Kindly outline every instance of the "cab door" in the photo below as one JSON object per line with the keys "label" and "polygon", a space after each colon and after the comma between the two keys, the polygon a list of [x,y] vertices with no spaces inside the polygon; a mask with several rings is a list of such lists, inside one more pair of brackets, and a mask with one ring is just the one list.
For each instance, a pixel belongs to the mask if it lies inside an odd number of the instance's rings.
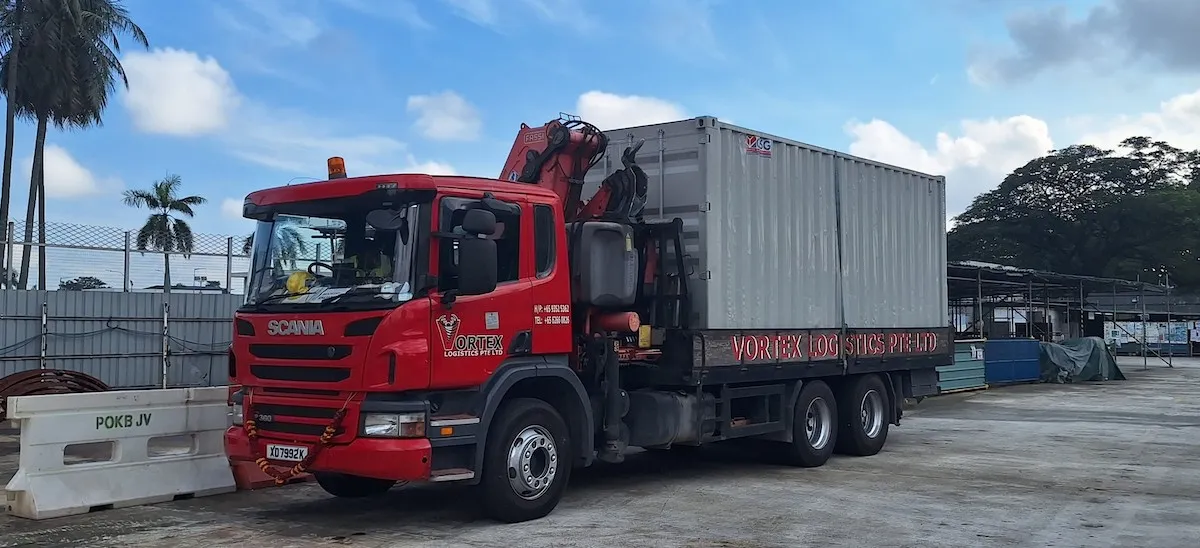
{"label": "cab door", "polygon": [[[496,198],[518,206],[517,215],[497,215],[497,231],[492,237],[497,243],[497,285],[495,291],[482,295],[457,295],[452,304],[442,304],[447,291],[457,289],[457,270],[473,267],[468,263],[459,263],[455,238],[435,237],[430,256],[431,271],[438,278],[438,288],[432,292],[430,389],[479,387],[508,357],[527,354],[530,350],[533,317],[531,287],[533,275],[532,238],[533,227],[529,204],[518,196],[496,194]],[[459,226],[464,212],[478,203],[478,196],[442,195],[435,204],[434,224],[438,233],[451,233]]]}

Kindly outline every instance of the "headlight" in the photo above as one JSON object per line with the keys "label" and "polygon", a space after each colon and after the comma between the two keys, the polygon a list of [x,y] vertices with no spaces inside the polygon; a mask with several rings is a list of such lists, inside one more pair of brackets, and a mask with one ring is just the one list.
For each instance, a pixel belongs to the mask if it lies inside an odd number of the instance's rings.
{"label": "headlight", "polygon": [[230,425],[233,426],[242,426],[244,423],[244,418],[243,405],[234,403],[230,405],[229,415]]}
{"label": "headlight", "polygon": [[423,413],[389,414],[372,414],[365,414],[363,418],[362,435],[368,437],[417,438],[425,436],[425,418]]}

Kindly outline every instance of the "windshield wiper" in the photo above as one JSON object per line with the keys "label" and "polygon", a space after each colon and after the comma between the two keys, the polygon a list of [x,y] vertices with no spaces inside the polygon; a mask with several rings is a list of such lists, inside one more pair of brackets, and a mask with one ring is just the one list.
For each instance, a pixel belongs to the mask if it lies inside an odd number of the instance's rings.
{"label": "windshield wiper", "polygon": [[345,298],[356,296],[368,295],[377,296],[381,295],[394,296],[399,291],[385,292],[381,292],[378,287],[361,287],[359,288],[354,288],[342,293],[322,299],[320,304],[328,304],[337,302]]}
{"label": "windshield wiper", "polygon": [[281,294],[267,296],[261,300],[252,304],[256,305],[260,305],[285,299],[293,297],[302,296],[307,294],[307,292],[300,292],[294,293],[290,292],[286,292]]}

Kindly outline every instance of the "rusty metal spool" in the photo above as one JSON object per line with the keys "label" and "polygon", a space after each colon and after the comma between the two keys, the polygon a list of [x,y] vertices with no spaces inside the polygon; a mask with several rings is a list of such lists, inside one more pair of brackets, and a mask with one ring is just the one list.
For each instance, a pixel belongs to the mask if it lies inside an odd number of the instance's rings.
{"label": "rusty metal spool", "polygon": [[6,402],[8,397],[17,396],[98,392],[107,391],[111,388],[95,377],[77,371],[48,369],[39,369],[15,373],[0,379],[0,422],[6,420],[7,407]]}

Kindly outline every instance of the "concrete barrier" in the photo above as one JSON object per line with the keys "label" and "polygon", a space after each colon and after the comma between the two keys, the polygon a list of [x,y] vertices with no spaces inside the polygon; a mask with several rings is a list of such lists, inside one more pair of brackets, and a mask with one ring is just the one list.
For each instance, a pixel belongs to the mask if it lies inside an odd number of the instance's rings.
{"label": "concrete barrier", "polygon": [[147,504],[235,491],[235,483],[223,446],[223,432],[228,423],[228,387],[218,387],[9,397],[9,419],[20,424],[20,450],[18,471],[8,484],[3,497],[8,514],[31,519],[44,519],[85,513],[96,510]]}

